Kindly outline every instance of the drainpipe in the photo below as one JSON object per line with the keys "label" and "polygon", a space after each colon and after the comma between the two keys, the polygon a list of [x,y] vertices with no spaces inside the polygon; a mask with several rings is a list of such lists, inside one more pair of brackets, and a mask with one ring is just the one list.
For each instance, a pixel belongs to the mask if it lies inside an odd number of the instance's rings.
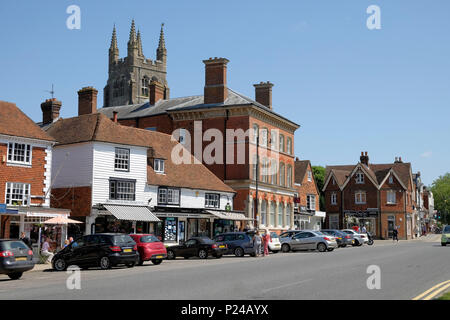
{"label": "drainpipe", "polygon": [[[227,172],[226,155],[227,155],[226,136],[227,123],[229,116],[229,111],[227,108],[226,112],[226,116],[224,120],[224,133],[225,137],[223,140],[223,148],[224,150],[223,155],[224,173],[224,181],[227,180]],[[234,149],[234,145],[233,146],[233,151]],[[234,143],[234,141],[232,142]]]}

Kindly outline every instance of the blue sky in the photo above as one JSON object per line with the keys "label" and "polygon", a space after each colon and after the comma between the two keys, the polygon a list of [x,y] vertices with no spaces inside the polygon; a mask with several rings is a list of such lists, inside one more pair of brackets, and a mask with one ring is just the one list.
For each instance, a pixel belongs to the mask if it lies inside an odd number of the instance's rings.
{"label": "blue sky", "polygon": [[[175,1],[55,0],[51,1],[0,1],[0,99],[14,102],[35,121],[42,121],[40,103],[50,96],[48,91],[54,83],[57,98],[63,102],[61,117],[75,116],[77,111],[77,90],[90,84],[99,90],[98,106],[102,106],[103,89],[107,79],[107,55],[113,23],[117,28],[120,57],[125,56],[131,18],[142,32],[144,55],[154,59],[161,21],[165,23],[166,46],[168,51],[168,79],[172,97],[203,94],[204,68],[202,60],[211,57],[227,57],[230,61],[228,68],[228,85],[235,90],[254,98],[253,82],[268,81],[274,82],[273,99],[274,110],[301,125],[295,136],[295,154],[302,159],[310,159],[314,165],[357,163],[361,151],[368,151],[371,163],[392,162],[397,155],[412,163],[413,171],[421,171],[423,179],[427,184],[450,170],[450,119],[450,37],[449,0],[419,1],[351,0],[234,1]],[[67,7],[74,4],[81,8],[81,30],[70,30],[66,27]],[[368,5],[378,5],[381,9],[381,30],[367,30]]]}

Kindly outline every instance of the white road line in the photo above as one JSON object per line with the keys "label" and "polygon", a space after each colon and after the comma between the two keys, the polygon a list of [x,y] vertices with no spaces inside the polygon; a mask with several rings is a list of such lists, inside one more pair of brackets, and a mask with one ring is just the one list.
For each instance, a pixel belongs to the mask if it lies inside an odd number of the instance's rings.
{"label": "white road line", "polygon": [[306,282],[314,280],[312,279],[306,279],[294,283],[290,283],[288,284],[275,287],[267,289],[262,290],[262,292],[266,292],[283,288],[297,285]]}

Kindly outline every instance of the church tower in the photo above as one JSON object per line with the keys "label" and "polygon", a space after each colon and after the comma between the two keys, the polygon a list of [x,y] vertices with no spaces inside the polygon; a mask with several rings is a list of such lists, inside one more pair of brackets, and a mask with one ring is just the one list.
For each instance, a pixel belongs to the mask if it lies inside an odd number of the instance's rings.
{"label": "church tower", "polygon": [[164,99],[169,99],[169,87],[166,79],[167,53],[164,36],[164,24],[161,25],[159,43],[156,52],[156,61],[145,57],[143,51],[141,33],[139,29],[136,33],[135,21],[133,20],[131,24],[127,46],[127,56],[124,58],[120,58],[118,49],[116,28],[114,24],[109,52],[109,59],[108,78],[107,83],[104,89],[104,107],[137,104],[144,103],[149,101],[149,85],[151,81],[156,81],[160,83],[164,89]]}

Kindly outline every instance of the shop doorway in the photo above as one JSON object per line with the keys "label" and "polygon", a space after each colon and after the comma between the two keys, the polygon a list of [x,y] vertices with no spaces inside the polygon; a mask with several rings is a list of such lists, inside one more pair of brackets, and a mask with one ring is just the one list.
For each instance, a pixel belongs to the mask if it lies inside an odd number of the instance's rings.
{"label": "shop doorway", "polygon": [[393,234],[394,227],[395,223],[395,217],[393,216],[389,216],[388,219],[388,238],[392,238]]}

